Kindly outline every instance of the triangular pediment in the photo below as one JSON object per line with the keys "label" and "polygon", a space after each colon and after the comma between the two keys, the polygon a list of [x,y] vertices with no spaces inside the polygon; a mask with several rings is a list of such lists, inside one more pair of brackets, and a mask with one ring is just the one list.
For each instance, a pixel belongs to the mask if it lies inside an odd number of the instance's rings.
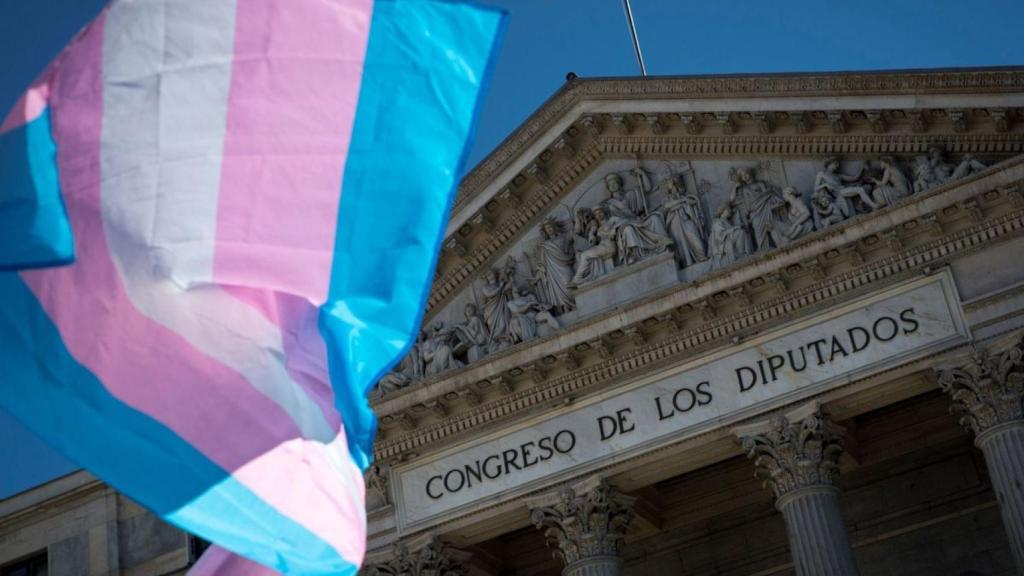
{"label": "triangular pediment", "polygon": [[1024,75],[1017,71],[576,81],[564,89],[464,180],[449,228],[414,359],[407,360],[385,387],[395,391],[418,379],[439,378],[451,370],[570,329],[585,319],[675,285],[697,282],[830,228],[844,225],[971,174],[1020,152],[1024,143],[1023,99]]}

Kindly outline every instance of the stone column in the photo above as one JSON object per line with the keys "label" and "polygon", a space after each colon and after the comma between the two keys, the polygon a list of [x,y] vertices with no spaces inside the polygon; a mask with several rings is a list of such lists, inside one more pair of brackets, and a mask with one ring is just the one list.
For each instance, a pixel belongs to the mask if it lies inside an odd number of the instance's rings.
{"label": "stone column", "polygon": [[856,576],[857,571],[838,499],[839,491],[835,484],[838,473],[837,459],[842,451],[841,436],[843,430],[822,416],[816,408],[805,415],[772,418],[760,431],[747,434],[740,433],[743,448],[754,461],[757,468],[756,475],[765,479],[765,486],[770,488],[776,496],[776,506],[782,514],[786,525],[792,558],[798,576]]}
{"label": "stone column", "polygon": [[622,570],[621,547],[628,526],[633,516],[631,507],[635,499],[622,495],[602,480],[588,490],[567,489],[560,492],[552,505],[534,507],[531,511],[531,519],[538,528],[543,528],[549,545],[553,549],[555,557],[561,559],[565,565],[562,574],[566,576],[619,576]]}
{"label": "stone column", "polygon": [[1018,571],[1024,575],[1024,340],[1020,340],[1006,351],[994,355],[985,350],[975,350],[970,360],[963,366],[937,372],[938,385],[953,399],[953,410],[962,414],[961,423],[975,435],[975,445],[982,450],[1000,509]]}

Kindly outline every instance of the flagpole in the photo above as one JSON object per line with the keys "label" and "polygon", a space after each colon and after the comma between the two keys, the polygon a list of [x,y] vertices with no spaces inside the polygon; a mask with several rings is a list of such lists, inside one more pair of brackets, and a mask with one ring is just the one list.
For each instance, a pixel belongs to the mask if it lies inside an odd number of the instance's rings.
{"label": "flagpole", "polygon": [[623,0],[623,5],[632,41],[635,51],[640,70],[642,76],[646,76],[647,74],[638,37],[634,20],[630,3],[630,0]]}

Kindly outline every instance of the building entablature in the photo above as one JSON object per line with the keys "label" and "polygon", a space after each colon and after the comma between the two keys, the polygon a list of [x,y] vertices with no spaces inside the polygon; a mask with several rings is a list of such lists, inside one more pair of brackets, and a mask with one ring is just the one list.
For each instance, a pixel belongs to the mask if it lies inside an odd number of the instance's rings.
{"label": "building entablature", "polygon": [[[545,383],[556,374],[572,373],[583,367],[650,344],[664,327],[677,332],[692,327],[717,334],[696,340],[731,341],[757,331],[757,326],[745,322],[739,333],[722,328],[727,310],[765,308],[753,305],[770,299],[794,299],[794,288],[824,281],[838,271],[849,270],[892,256],[922,243],[933,243],[956,230],[990,221],[992,216],[1024,206],[1024,157],[1004,162],[986,174],[917,197],[897,207],[811,235],[791,245],[749,258],[694,282],[675,284],[665,289],[644,294],[636,300],[608,309],[544,337],[487,357],[482,360],[429,378],[396,394],[386,395],[375,405],[385,424],[414,421],[428,415],[432,401],[446,407],[434,414],[447,417],[449,404],[479,405],[488,388],[509,395],[518,388]],[[923,260],[917,268],[935,270],[948,260],[947,256]],[[384,442],[394,439],[386,435]]]}
{"label": "building entablature", "polygon": [[522,499],[591,477],[617,477],[616,486],[628,490],[741,453],[731,429],[811,399],[844,417],[937,387],[927,368],[1023,324],[1007,302],[1022,299],[1022,290],[975,277],[979,252],[1015,250],[1024,230],[1024,72],[982,71],[680,79],[572,81],[466,179],[460,192],[421,335],[408,358],[385,379],[373,400],[381,425],[371,475],[371,550],[436,531],[463,545],[530,524]]}

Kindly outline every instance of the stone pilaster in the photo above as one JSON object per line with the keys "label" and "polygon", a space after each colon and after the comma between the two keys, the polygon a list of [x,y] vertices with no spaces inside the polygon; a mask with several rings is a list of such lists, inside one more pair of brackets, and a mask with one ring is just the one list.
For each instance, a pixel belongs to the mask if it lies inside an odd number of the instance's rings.
{"label": "stone pilaster", "polygon": [[759,432],[741,435],[742,447],[755,462],[757,476],[765,479],[765,485],[776,495],[776,505],[782,514],[786,525],[791,553],[797,574],[801,576],[823,575],[842,576],[855,576],[857,572],[838,500],[838,489],[835,484],[838,473],[837,461],[842,449],[841,439],[842,429],[834,425],[816,410],[801,417],[775,417]]}
{"label": "stone pilaster", "polygon": [[366,562],[360,572],[360,576],[467,576],[468,572],[464,563],[470,554],[456,550],[435,537],[431,539],[415,552],[410,552],[407,546],[402,542],[396,543],[391,557],[385,561],[373,563]]}
{"label": "stone pilaster", "polygon": [[937,377],[939,385],[953,400],[953,410],[962,414],[961,423],[975,434],[975,443],[983,452],[1019,572],[1024,573],[1024,340],[1019,340],[1014,346],[996,354],[976,349],[967,363],[959,367],[938,371]]}
{"label": "stone pilaster", "polygon": [[627,529],[633,517],[632,506],[634,499],[619,493],[602,480],[588,490],[579,492],[570,488],[560,492],[556,502],[550,505],[534,507],[531,511],[531,519],[536,526],[545,530],[545,536],[556,557],[564,562],[563,576],[618,576],[621,572],[621,547]]}

